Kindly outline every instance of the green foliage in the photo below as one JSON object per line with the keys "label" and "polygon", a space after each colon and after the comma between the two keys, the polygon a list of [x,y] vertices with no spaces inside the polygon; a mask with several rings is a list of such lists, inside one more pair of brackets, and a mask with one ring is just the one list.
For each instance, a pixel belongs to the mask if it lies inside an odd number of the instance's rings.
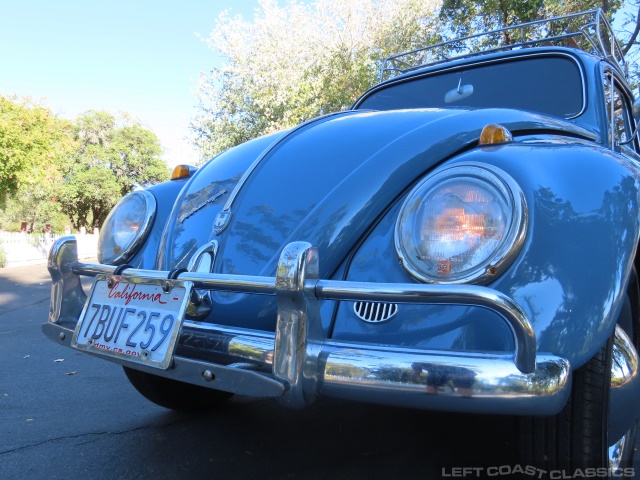
{"label": "green foliage", "polygon": [[113,172],[109,170],[108,165],[93,165],[86,163],[81,155],[72,158],[64,165],[65,171],[65,182],[59,186],[58,192],[60,208],[68,217],[74,230],[79,230],[83,226],[90,230],[101,226],[109,211],[121,197],[120,188],[114,177]]}
{"label": "green foliage", "polygon": [[60,208],[67,216],[76,230],[83,226],[90,230],[101,226],[110,210],[121,197],[133,190],[136,185],[145,185],[167,180],[169,175],[166,165],[160,158],[161,150],[159,141],[153,132],[145,129],[125,116],[117,120],[111,113],[100,111],[87,111],[77,119],[75,137],[79,145],[77,152],[73,155],[67,157],[60,167],[64,180],[57,187],[55,197]]}
{"label": "green foliage", "polygon": [[437,40],[435,25],[437,6],[436,0],[327,0],[309,4],[299,3],[294,0],[281,7],[275,0],[263,0],[253,23],[222,13],[208,41],[211,48],[229,59],[227,63],[202,76],[197,87],[200,113],[191,124],[204,159],[216,153],[255,137],[293,126],[321,114],[348,108],[359,95],[377,81],[379,60],[389,54]]}
{"label": "green foliage", "polygon": [[166,164],[160,158],[162,151],[159,141],[155,134],[137,124],[130,124],[114,130],[108,150],[112,161],[111,165],[122,195],[128,193],[138,184],[149,184],[167,180],[169,175]]}
{"label": "green foliage", "polygon": [[21,221],[28,221],[30,229],[41,229],[54,218],[59,216],[59,208],[54,201],[56,186],[63,180],[58,166],[77,148],[73,136],[72,122],[55,117],[47,108],[33,103],[26,99],[9,98],[0,96],[0,201],[1,213],[0,226],[18,231]]}
{"label": "green foliage", "polygon": [[118,119],[108,112],[86,112],[73,123],[56,118],[45,108],[23,101],[17,101],[0,97],[0,228],[19,230],[21,222],[28,221],[28,230],[38,232],[44,229],[45,224],[50,224],[54,232],[64,232],[64,226],[70,223],[77,232],[82,226],[90,230],[100,226],[116,202],[136,186],[168,180],[168,169],[160,158],[161,148],[156,135],[125,116]]}
{"label": "green foliage", "polygon": [[[625,3],[621,0],[443,0],[318,0],[308,3],[292,0],[283,4],[274,0],[262,0],[252,21],[222,13],[208,39],[209,46],[228,61],[220,67],[214,67],[208,75],[202,74],[197,85],[199,112],[191,124],[203,159],[252,138],[296,125],[321,114],[344,109],[378,80],[379,61],[392,54],[437,43],[444,38],[453,38],[496,29],[509,25],[602,7],[612,15]],[[630,30],[625,37],[629,45],[635,41],[640,31],[638,16],[631,15],[626,24]],[[511,39],[500,39],[501,44],[510,43]]]}
{"label": "green foliage", "polygon": [[599,0],[443,0],[439,15],[444,29],[450,29],[455,36],[463,36],[498,29],[506,26],[589,10],[605,6],[612,13],[622,5],[621,0],[603,2]]}
{"label": "green foliage", "polygon": [[[615,0],[604,2],[591,0],[443,0],[439,15],[443,30],[450,32],[448,36],[452,39],[459,38],[460,41],[442,46],[436,54],[447,57],[458,53],[477,52],[524,41],[555,36],[568,31],[580,31],[585,25],[585,16],[565,17],[568,15],[603,8],[610,21],[613,13],[622,5],[622,0]],[[561,16],[566,18],[557,20],[552,23],[539,23],[514,29],[499,31],[505,27]],[[575,37],[571,40],[587,51],[592,50],[591,40],[585,37]],[[493,31],[497,33],[479,36],[474,35]]]}
{"label": "green foliage", "polygon": [[28,231],[43,233],[46,224],[50,225],[53,233],[63,233],[65,226],[69,224],[68,218],[61,212],[60,206],[54,196],[55,184],[48,183],[41,186],[22,186],[13,197],[9,197],[0,213],[0,229],[5,229],[9,231],[20,231],[22,221],[27,223]]}
{"label": "green foliage", "polygon": [[71,123],[53,116],[49,110],[26,99],[9,98],[0,96],[0,207],[6,200],[7,196],[15,195],[20,188],[28,189],[58,181],[56,165],[74,148]]}
{"label": "green foliage", "polygon": [[[640,83],[638,65],[640,54],[637,41],[640,34],[640,1],[635,0],[488,0],[443,0],[439,15],[443,29],[450,30],[453,37],[469,35],[480,32],[498,29],[510,25],[600,8],[606,12],[609,21],[613,26],[625,56],[629,69],[631,87],[636,88]],[[504,43],[510,43],[510,38],[504,38]],[[613,23],[614,17],[620,21]],[[582,24],[573,26],[579,28]]]}

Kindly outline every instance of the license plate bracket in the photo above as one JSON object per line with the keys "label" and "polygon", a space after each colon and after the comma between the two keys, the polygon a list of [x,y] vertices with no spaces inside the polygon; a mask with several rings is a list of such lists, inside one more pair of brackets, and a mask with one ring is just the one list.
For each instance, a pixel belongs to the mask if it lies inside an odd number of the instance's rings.
{"label": "license plate bracket", "polygon": [[135,279],[112,275],[98,275],[95,280],[76,327],[71,343],[72,347],[99,355],[118,359],[125,363],[135,363],[165,370],[171,366],[173,355],[183,322],[192,286],[191,282],[177,280],[157,279]]}

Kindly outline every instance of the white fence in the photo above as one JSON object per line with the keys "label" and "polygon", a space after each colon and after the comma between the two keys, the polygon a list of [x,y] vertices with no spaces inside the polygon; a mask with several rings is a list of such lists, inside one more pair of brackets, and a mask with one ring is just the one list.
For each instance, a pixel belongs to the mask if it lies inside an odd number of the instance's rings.
{"label": "white fence", "polygon": [[[7,258],[7,267],[41,263],[46,263],[50,249],[54,242],[64,235],[38,234],[32,234],[8,232],[0,232],[0,246],[6,252]],[[98,234],[78,234],[74,235],[77,241],[79,258],[90,258],[97,256],[97,248]]]}

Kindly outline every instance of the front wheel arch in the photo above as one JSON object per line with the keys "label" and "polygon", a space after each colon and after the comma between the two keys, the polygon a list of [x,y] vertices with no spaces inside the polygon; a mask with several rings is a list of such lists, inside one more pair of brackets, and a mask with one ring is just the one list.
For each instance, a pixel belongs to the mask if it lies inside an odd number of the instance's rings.
{"label": "front wheel arch", "polygon": [[[617,338],[615,330],[607,341],[589,361],[573,372],[572,390],[568,402],[560,413],[551,417],[523,417],[518,419],[520,456],[523,463],[546,469],[572,470],[590,468],[606,468],[613,473],[632,464],[637,418],[615,434],[610,430],[612,379],[614,375],[612,365],[615,355],[619,353],[624,340]],[[640,329],[640,299],[638,279],[634,268],[616,323],[628,336],[633,363],[637,366]],[[612,435],[620,439],[609,439]]]}

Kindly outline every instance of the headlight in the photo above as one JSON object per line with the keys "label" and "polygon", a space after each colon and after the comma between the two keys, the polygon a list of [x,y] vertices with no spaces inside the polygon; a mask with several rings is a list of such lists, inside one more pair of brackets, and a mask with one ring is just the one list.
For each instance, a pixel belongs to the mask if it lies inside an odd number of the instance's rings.
{"label": "headlight", "polygon": [[148,192],[143,190],[133,192],[122,198],[109,214],[104,223],[100,233],[98,245],[98,259],[100,263],[115,265],[123,264],[133,257],[145,240],[152,226],[156,211],[156,201],[154,196]]}
{"label": "headlight", "polygon": [[524,240],[527,221],[527,210],[523,195],[517,183],[503,171],[487,165],[465,164],[447,168],[427,177],[415,187],[403,204],[396,224],[395,239],[396,251],[404,266],[411,275],[422,282],[451,284],[456,283],[487,283],[504,271],[516,256]]}

